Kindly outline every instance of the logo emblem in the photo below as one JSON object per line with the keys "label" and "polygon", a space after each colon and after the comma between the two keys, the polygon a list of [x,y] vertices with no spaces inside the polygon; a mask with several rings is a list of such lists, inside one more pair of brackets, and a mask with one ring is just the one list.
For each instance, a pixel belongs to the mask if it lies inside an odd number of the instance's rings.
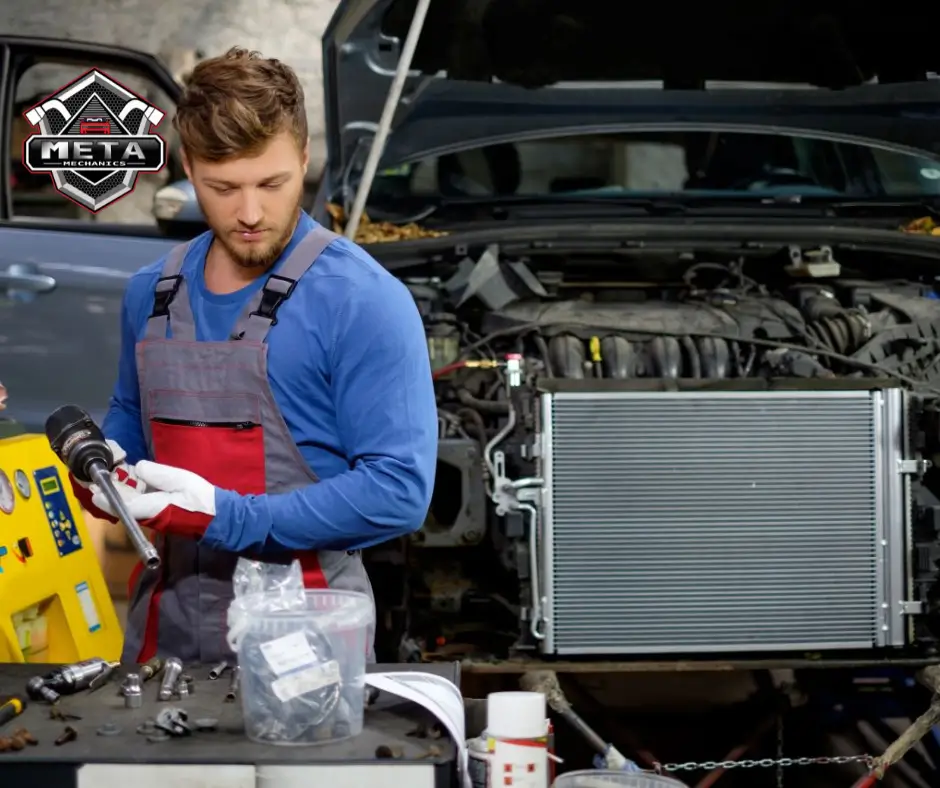
{"label": "logo emblem", "polygon": [[134,190],[138,173],[160,171],[166,164],[166,147],[163,138],[153,131],[165,117],[164,113],[98,70],[91,70],[23,114],[26,119],[39,132],[26,139],[23,159],[26,169],[33,174],[50,174],[57,190],[66,197],[94,214]]}

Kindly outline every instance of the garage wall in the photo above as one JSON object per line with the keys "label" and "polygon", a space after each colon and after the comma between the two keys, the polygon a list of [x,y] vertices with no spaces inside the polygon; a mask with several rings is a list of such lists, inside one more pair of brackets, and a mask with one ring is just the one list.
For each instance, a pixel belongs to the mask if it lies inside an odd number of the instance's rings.
{"label": "garage wall", "polygon": [[9,34],[55,36],[106,43],[122,44],[160,55],[177,70],[184,70],[192,61],[192,53],[198,49],[208,55],[218,54],[234,44],[257,49],[266,55],[284,60],[297,70],[305,84],[312,136],[311,151],[312,165],[317,166],[322,162],[323,140],[320,39],[338,0],[185,0],[166,0],[161,3],[139,0],[32,0],[22,3],[4,2],[0,8],[0,29]]}

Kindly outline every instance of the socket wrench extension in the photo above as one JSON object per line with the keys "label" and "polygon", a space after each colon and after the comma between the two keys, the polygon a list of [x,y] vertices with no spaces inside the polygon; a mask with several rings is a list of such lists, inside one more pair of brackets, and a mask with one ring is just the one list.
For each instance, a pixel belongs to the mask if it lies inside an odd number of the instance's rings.
{"label": "socket wrench extension", "polygon": [[164,671],[158,695],[158,701],[168,701],[172,699],[176,691],[178,680],[182,672],[183,667],[181,661],[175,657],[170,657],[165,660],[164,667]]}

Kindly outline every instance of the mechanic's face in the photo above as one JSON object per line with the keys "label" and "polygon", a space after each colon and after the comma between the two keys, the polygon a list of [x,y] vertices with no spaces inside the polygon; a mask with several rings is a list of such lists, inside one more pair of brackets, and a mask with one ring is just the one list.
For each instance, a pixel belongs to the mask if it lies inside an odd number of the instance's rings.
{"label": "mechanic's face", "polygon": [[272,140],[258,155],[232,159],[222,162],[190,161],[184,155],[184,168],[194,187],[199,204],[210,228],[235,263],[242,267],[266,270],[275,262],[290,240],[298,219],[309,155],[306,149],[301,151],[289,133],[284,131]]}

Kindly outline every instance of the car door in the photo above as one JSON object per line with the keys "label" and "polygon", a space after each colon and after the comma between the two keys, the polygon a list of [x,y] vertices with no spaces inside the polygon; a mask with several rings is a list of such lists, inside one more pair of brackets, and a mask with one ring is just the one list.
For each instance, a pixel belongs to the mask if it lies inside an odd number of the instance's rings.
{"label": "car door", "polygon": [[[163,237],[152,214],[152,195],[163,185],[182,176],[173,152],[171,120],[180,89],[166,68],[149,55],[122,48],[80,42],[1,36],[2,78],[0,85],[0,128],[2,197],[0,201],[0,380],[8,391],[7,413],[30,430],[41,430],[48,414],[63,403],[79,404],[99,420],[106,410],[115,379],[120,341],[120,314],[123,292],[131,274],[160,257],[182,239]],[[133,192],[94,214],[71,202],[53,187],[50,175],[32,175],[23,164],[25,138],[35,131],[25,119],[24,112],[94,68],[167,114],[157,130],[167,141],[168,163],[161,172],[138,174]]]}

